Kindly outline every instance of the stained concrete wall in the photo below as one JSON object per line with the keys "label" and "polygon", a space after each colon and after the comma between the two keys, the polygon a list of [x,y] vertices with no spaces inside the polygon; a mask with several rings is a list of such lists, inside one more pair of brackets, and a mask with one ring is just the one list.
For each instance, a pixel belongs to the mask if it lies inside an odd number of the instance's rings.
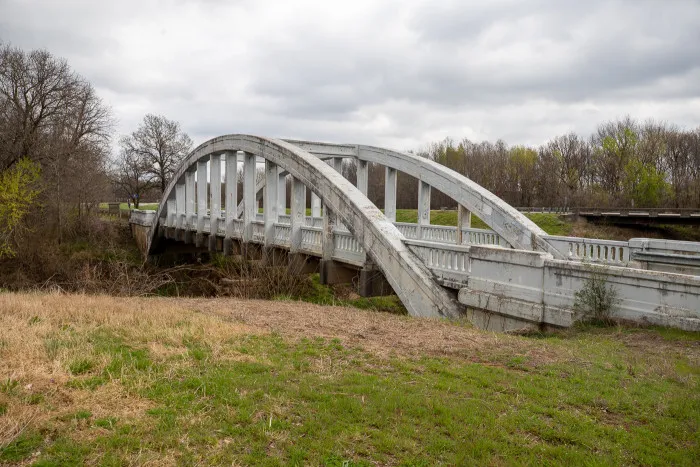
{"label": "stained concrete wall", "polygon": [[[568,327],[581,317],[573,311],[576,298],[576,292],[586,287],[593,276],[599,277],[615,290],[618,300],[612,311],[612,317],[628,320],[638,323],[671,326],[687,330],[700,331],[700,277],[628,268],[555,260],[549,254],[517,250],[508,250],[497,247],[474,246],[469,249],[470,265],[467,286],[459,291],[459,301],[470,307],[521,321],[523,326],[543,326]],[[512,322],[508,327],[518,327]]]}

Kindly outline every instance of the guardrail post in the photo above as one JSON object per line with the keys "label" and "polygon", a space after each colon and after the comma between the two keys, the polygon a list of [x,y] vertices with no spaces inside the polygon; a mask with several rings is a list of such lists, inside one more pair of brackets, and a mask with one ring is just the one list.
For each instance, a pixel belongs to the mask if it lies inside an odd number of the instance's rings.
{"label": "guardrail post", "polygon": [[265,227],[265,238],[264,243],[267,248],[274,244],[275,236],[275,224],[278,220],[278,208],[279,200],[277,191],[279,187],[278,168],[276,164],[266,159],[265,164],[265,173],[266,181],[264,194],[263,198]]}
{"label": "guardrail post", "polygon": [[210,223],[209,250],[213,252],[217,250],[217,238],[219,222],[221,215],[221,156],[218,154],[211,154],[210,159]]}
{"label": "guardrail post", "polygon": [[384,214],[391,222],[396,222],[396,204],[397,182],[397,170],[386,166],[385,171],[385,191]]}
{"label": "guardrail post", "polygon": [[201,160],[197,162],[197,233],[195,243],[197,247],[201,247],[203,242],[204,227],[205,217],[207,213],[207,160]]}

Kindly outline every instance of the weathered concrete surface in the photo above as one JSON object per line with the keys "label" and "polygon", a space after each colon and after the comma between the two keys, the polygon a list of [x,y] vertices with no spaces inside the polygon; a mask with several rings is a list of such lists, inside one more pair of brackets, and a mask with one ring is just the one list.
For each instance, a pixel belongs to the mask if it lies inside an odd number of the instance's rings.
{"label": "weathered concrete surface", "polygon": [[[340,174],[320,159],[293,145],[280,140],[246,135],[228,135],[213,139],[201,145],[190,154],[180,167],[166,191],[164,199],[168,199],[176,184],[190,167],[200,161],[206,160],[211,154],[235,151],[242,151],[268,160],[281,167],[323,199],[324,205],[337,214],[338,218],[361,244],[372,260],[382,272],[412,316],[434,316],[457,317],[461,314],[460,307],[450,294],[437,283],[431,273],[403,242],[403,237],[397,229],[367,197]],[[165,218],[166,203],[161,203],[155,219]],[[158,238],[152,232],[148,250],[153,248]]]}
{"label": "weathered concrete surface", "polygon": [[696,242],[676,241],[672,240],[637,238],[629,239],[630,254],[632,259],[638,262],[643,269],[700,276],[700,243]]}
{"label": "weathered concrete surface", "polygon": [[579,263],[552,259],[548,254],[483,246],[472,246],[470,250],[470,274],[467,285],[459,291],[459,301],[467,306],[496,313],[500,315],[544,326],[567,327],[580,317],[574,313],[575,294],[586,286],[591,277],[596,275],[616,290],[619,299],[612,311],[613,317],[641,323],[675,327],[687,330],[700,331],[700,277],[603,265]]}
{"label": "weathered concrete surface", "polygon": [[448,195],[458,203],[477,215],[491,228],[504,238],[515,248],[527,250],[536,250],[548,252],[558,259],[562,255],[542,238],[545,232],[524,215],[489,191],[462,175],[434,161],[414,155],[372,146],[345,144],[346,145],[293,140],[286,140],[297,146],[320,156],[351,156],[363,161],[376,163],[408,174]]}
{"label": "weathered concrete surface", "polygon": [[153,228],[155,217],[155,211],[132,210],[129,219],[130,229],[140,251],[145,255],[147,254],[150,243],[151,233],[152,235],[151,229]]}

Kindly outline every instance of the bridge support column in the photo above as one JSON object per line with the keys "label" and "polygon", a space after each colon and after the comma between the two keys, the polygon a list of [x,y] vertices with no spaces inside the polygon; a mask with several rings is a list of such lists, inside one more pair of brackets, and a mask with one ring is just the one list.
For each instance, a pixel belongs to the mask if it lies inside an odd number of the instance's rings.
{"label": "bridge support column", "polygon": [[457,222],[456,243],[457,245],[461,245],[469,242],[469,234],[467,234],[465,243],[463,236],[464,236],[463,229],[471,228],[471,211],[467,210],[465,207],[460,204],[458,207],[458,218]]}
{"label": "bridge support column", "polygon": [[225,236],[223,244],[223,254],[228,255],[233,254],[233,248],[234,220],[237,216],[237,208],[238,204],[237,193],[237,162],[238,158],[236,153],[228,152],[224,154],[225,160]]}
{"label": "bridge support column", "polygon": [[337,223],[337,215],[324,204],[323,208],[324,214],[324,224],[322,236],[322,257],[319,270],[320,284],[329,285],[344,283],[353,283],[358,275],[358,271],[333,260],[334,244],[334,236],[333,231]]}
{"label": "bridge support column", "polygon": [[422,227],[430,224],[430,215],[431,193],[431,186],[419,179],[418,194],[418,211],[417,234],[418,240],[422,240]]}
{"label": "bridge support column", "polygon": [[265,246],[270,247],[274,245],[275,235],[275,225],[278,221],[278,205],[279,201],[278,196],[278,166],[267,160],[265,162],[265,173],[266,181],[263,199],[265,228]]}
{"label": "bridge support column", "polygon": [[217,251],[217,237],[219,222],[221,215],[221,156],[218,154],[212,154],[210,158],[210,228],[209,243],[208,247],[211,252]]}
{"label": "bridge support column", "polygon": [[204,229],[205,217],[207,214],[207,160],[201,160],[197,162],[197,233],[195,243],[196,247],[201,247],[203,245],[204,237]]}
{"label": "bridge support column", "polygon": [[185,231],[184,240],[185,243],[193,243],[192,234],[192,230],[195,224],[195,207],[196,193],[195,170],[187,170],[185,173],[185,223],[184,227]]}
{"label": "bridge support column", "polygon": [[393,294],[393,290],[379,268],[371,262],[369,260],[359,272],[358,292],[360,296],[365,297],[384,296]]}
{"label": "bridge support column", "polygon": [[397,170],[386,166],[385,173],[385,190],[384,215],[392,222],[396,222],[396,204],[397,182]]}

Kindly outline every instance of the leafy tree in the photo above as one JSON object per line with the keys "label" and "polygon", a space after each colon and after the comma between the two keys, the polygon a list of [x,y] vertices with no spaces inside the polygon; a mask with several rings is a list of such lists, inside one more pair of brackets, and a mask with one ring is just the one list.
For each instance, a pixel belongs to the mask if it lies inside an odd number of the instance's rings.
{"label": "leafy tree", "polygon": [[645,164],[639,160],[635,159],[631,159],[626,165],[624,169],[625,177],[623,182],[626,193],[633,202],[633,205],[643,207],[657,207],[670,194],[671,190],[669,185],[666,181],[664,173],[658,170],[652,164]]}
{"label": "leafy tree", "polygon": [[16,256],[15,246],[17,238],[26,228],[24,222],[26,217],[32,209],[36,207],[37,201],[40,191],[37,187],[37,183],[40,177],[40,166],[26,158],[22,158],[11,168],[0,173],[0,258]]}

